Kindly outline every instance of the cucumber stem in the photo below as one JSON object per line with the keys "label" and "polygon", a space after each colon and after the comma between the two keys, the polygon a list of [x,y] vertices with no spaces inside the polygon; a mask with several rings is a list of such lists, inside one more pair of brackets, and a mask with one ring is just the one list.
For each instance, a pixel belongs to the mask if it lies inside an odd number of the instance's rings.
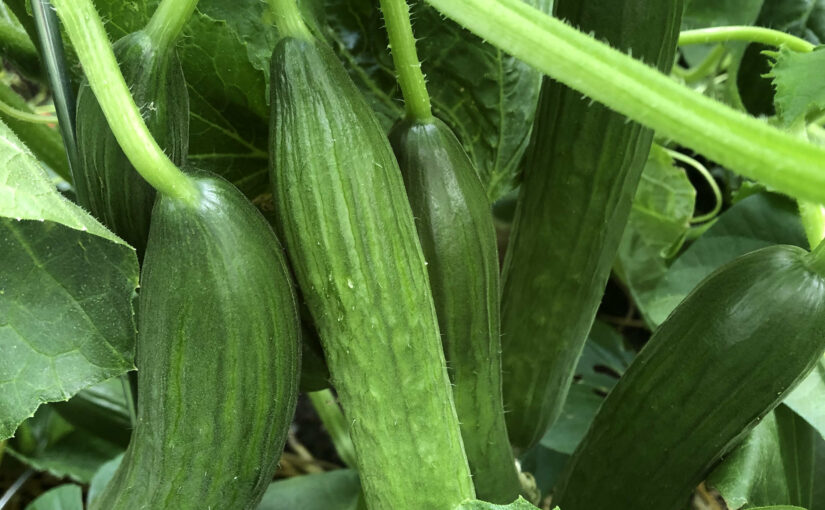
{"label": "cucumber stem", "polygon": [[57,124],[59,120],[54,116],[48,115],[46,116],[20,110],[6,103],[0,99],[0,112],[18,120],[25,122],[37,124]]}
{"label": "cucumber stem", "polygon": [[173,47],[182,29],[193,13],[198,3],[198,0],[162,0],[144,30],[160,53]]}
{"label": "cucumber stem", "polygon": [[668,76],[633,58],[518,0],[426,0],[429,4],[497,47],[534,66],[544,73],[669,138],[744,176],[760,181],[780,192],[813,202],[825,204],[825,149],[817,147],[675,82]]}
{"label": "cucumber stem", "polygon": [[669,149],[664,149],[672,159],[685,163],[700,173],[710,187],[714,195],[715,204],[712,210],[708,213],[693,217],[690,221],[691,224],[702,223],[712,220],[720,213],[723,205],[723,198],[721,190],[710,172],[705,166],[695,159],[676,151]]}
{"label": "cucumber stem", "polygon": [[700,64],[686,71],[681,77],[684,81],[689,83],[701,80],[717,72],[720,62],[726,53],[725,47],[721,45],[717,45]]}
{"label": "cucumber stem", "polygon": [[415,45],[416,41],[412,30],[409,7],[406,0],[380,0],[381,9],[385,19],[386,29],[389,37],[391,53],[395,66],[398,80],[405,103],[407,117],[411,119],[425,121],[432,117],[432,107],[420,61],[418,57]]}
{"label": "cucumber stem", "polygon": [[679,46],[737,41],[760,43],[771,46],[784,46],[791,50],[799,52],[812,52],[816,46],[807,41],[787,33],[767,28],[748,26],[725,26],[683,31],[679,36]]}
{"label": "cucumber stem", "polygon": [[282,37],[289,37],[309,41],[313,41],[313,36],[305,23],[295,0],[269,0],[271,11],[275,17],[275,23]]}
{"label": "cucumber stem", "polygon": [[127,158],[146,181],[160,192],[173,198],[192,204],[197,202],[198,191],[194,182],[179,169],[166,155],[152,136],[142,117],[119,68],[100,18],[90,0],[53,0],[54,5],[73,44],[88,80],[114,135]]}
{"label": "cucumber stem", "polygon": [[315,392],[311,392],[307,393],[318,415],[331,438],[334,447],[338,455],[347,466],[352,468],[356,468],[356,458],[353,444],[347,427],[346,420],[341,409],[329,388]]}

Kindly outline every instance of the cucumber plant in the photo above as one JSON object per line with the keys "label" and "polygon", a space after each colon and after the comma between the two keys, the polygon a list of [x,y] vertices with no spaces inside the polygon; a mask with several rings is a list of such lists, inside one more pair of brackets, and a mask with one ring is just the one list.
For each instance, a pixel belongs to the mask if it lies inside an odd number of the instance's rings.
{"label": "cucumber plant", "polygon": [[51,472],[67,483],[41,494],[30,508],[71,508],[110,509],[529,509],[825,508],[825,84],[824,13],[797,0],[711,3],[676,0],[188,0],[0,0],[0,417],[0,484],[0,508],[25,500],[33,471]]}

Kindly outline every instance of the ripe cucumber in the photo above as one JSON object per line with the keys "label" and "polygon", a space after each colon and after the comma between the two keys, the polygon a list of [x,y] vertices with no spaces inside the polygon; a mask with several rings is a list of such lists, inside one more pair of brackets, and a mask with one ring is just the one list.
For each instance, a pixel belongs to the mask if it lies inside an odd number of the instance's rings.
{"label": "ripe cucumber", "polygon": [[292,286],[280,245],[267,221],[235,187],[218,177],[192,173],[201,195],[195,206],[159,194],[153,213],[149,238],[141,278],[139,328],[137,348],[138,384],[138,419],[129,448],[112,481],[94,502],[93,509],[121,510],[255,509],[276,469],[296,403],[300,360],[300,328]]}
{"label": "ripe cucumber", "polygon": [[348,421],[356,453],[358,469],[368,507],[375,509],[451,509],[474,494],[444,360],[427,271],[398,165],[377,119],[331,50],[321,42],[288,37],[281,40],[273,51],[271,75],[270,173],[279,225],[298,282],[319,335],[332,379]]}
{"label": "ripe cucumber", "polygon": [[[615,257],[654,133],[601,105],[591,103],[579,93],[545,77],[531,143],[527,151],[522,185],[503,275],[502,306],[503,387],[508,429],[513,445],[524,450],[536,444],[560,414]],[[606,41],[667,72],[673,64],[683,5],[682,0],[556,0],[556,16]]]}
{"label": "ripe cucumber", "polygon": [[392,129],[390,140],[399,163],[425,258],[435,305],[464,444],[478,498],[495,503],[510,503],[518,498],[521,488],[507,434],[501,392],[501,354],[499,308],[499,269],[496,234],[489,202],[484,187],[463,148],[449,127],[434,117],[427,121],[403,120]]}
{"label": "ripe cucumber", "polygon": [[744,255],[706,278],[672,313],[644,347],[602,405],[586,435],[569,462],[553,502],[566,510],[588,510],[606,508],[621,510],[653,509],[676,510],[686,507],[692,491],[716,461],[728,451],[790,392],[812,369],[825,351],[825,276],[810,254],[797,247],[775,246]]}
{"label": "ripe cucumber", "polygon": [[[135,170],[119,146],[88,83],[84,80],[79,89],[77,103],[77,142],[80,162],[73,176],[79,202],[102,222],[136,249],[139,257],[143,255],[149,230],[150,217],[156,192]],[[189,106],[188,93],[181,65],[174,47],[159,51],[146,32],[138,31],[122,38],[113,45],[124,77],[151,133],[173,162],[179,166],[183,164],[188,151],[189,127]]]}

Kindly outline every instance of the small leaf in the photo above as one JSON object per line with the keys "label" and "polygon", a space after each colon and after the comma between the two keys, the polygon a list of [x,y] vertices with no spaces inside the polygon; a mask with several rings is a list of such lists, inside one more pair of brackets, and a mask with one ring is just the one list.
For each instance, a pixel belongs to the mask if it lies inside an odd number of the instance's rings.
{"label": "small leaf", "polygon": [[99,495],[101,494],[106,486],[113,477],[123,459],[123,455],[121,454],[99,466],[98,470],[93,475],[89,484],[89,489],[87,495],[87,506],[91,506],[92,501]]}
{"label": "small leaf", "polygon": [[358,475],[355,471],[346,469],[296,477],[272,483],[267,490],[257,510],[353,510],[357,507],[360,490]]}
{"label": "small leaf", "polygon": [[50,490],[42,494],[30,504],[26,506],[26,510],[83,510],[82,494],[82,490],[80,486],[72,484],[64,484]]}
{"label": "small leaf", "polygon": [[823,357],[817,365],[813,372],[785,399],[784,403],[807,421],[812,426],[816,429],[823,439],[825,439],[825,357]]}
{"label": "small leaf", "polygon": [[455,510],[537,510],[537,508],[522,497],[519,497],[516,501],[508,505],[497,505],[492,503],[476,500],[469,500],[462,503]]}
{"label": "small leaf", "polygon": [[780,406],[766,417],[746,438],[707,478],[707,485],[719,492],[730,509],[735,510],[748,506],[779,504],[790,502],[808,507],[811,501],[816,433],[809,424],[786,406]]}
{"label": "small leaf", "polygon": [[775,59],[775,63],[769,75],[772,79],[776,90],[775,101],[777,111],[784,125],[790,126],[801,120],[805,120],[810,114],[816,114],[825,109],[825,47],[821,47],[811,53],[799,53],[783,48],[778,52],[772,53]]}

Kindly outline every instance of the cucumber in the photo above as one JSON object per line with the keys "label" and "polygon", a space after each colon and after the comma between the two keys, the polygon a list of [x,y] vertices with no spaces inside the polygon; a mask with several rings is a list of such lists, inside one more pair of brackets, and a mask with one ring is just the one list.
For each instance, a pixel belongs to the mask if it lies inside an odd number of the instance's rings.
{"label": "cucumber", "polygon": [[[76,130],[80,166],[72,171],[79,204],[86,208],[98,219],[136,249],[139,257],[143,255],[149,230],[150,217],[156,192],[135,170],[119,146],[88,83],[85,79],[78,92]],[[124,77],[141,112],[153,136],[175,164],[181,167],[188,152],[189,128],[189,106],[188,93],[181,65],[174,47],[159,50],[145,31],[138,31],[122,38],[114,44],[114,49]]]}
{"label": "cucumber", "polygon": [[496,234],[490,205],[483,185],[462,146],[448,126],[433,117],[427,121],[403,120],[392,129],[390,140],[399,163],[425,258],[435,305],[462,435],[477,495],[481,499],[496,503],[510,503],[518,498],[521,488],[507,434],[501,392],[501,354],[499,307],[499,269]]}
{"label": "cucumber", "polygon": [[[522,183],[503,274],[502,305],[503,389],[508,429],[513,446],[525,450],[536,444],[560,413],[610,273],[652,140],[652,132],[599,104],[592,104],[577,92],[545,77],[531,142],[527,150]],[[638,57],[666,72],[673,64],[683,5],[681,0],[556,0],[556,16]]]}
{"label": "cucumber", "polygon": [[280,245],[267,221],[235,187],[220,178],[193,172],[201,196],[195,206],[160,194],[153,212],[149,240],[142,270],[137,351],[138,381],[138,420],[127,452],[112,481],[92,505],[93,510],[254,509],[274,476],[297,400],[300,359],[300,328],[293,290]]}
{"label": "cucumber", "polygon": [[812,256],[798,247],[775,246],[744,255],[709,276],[668,316],[605,400],[582,442],[568,463],[553,502],[565,510],[588,510],[606,508],[618,510],[640,509],[675,510],[687,507],[691,493],[718,459],[732,448],[811,371],[825,351],[825,277],[821,267],[815,268]]}
{"label": "cucumber", "polygon": [[331,50],[318,41],[286,37],[279,42],[273,52],[271,74],[270,174],[279,225],[298,283],[318,332],[332,380],[350,426],[359,473],[368,506],[374,509],[452,509],[474,493],[449,384],[425,263],[398,165],[377,119]]}

